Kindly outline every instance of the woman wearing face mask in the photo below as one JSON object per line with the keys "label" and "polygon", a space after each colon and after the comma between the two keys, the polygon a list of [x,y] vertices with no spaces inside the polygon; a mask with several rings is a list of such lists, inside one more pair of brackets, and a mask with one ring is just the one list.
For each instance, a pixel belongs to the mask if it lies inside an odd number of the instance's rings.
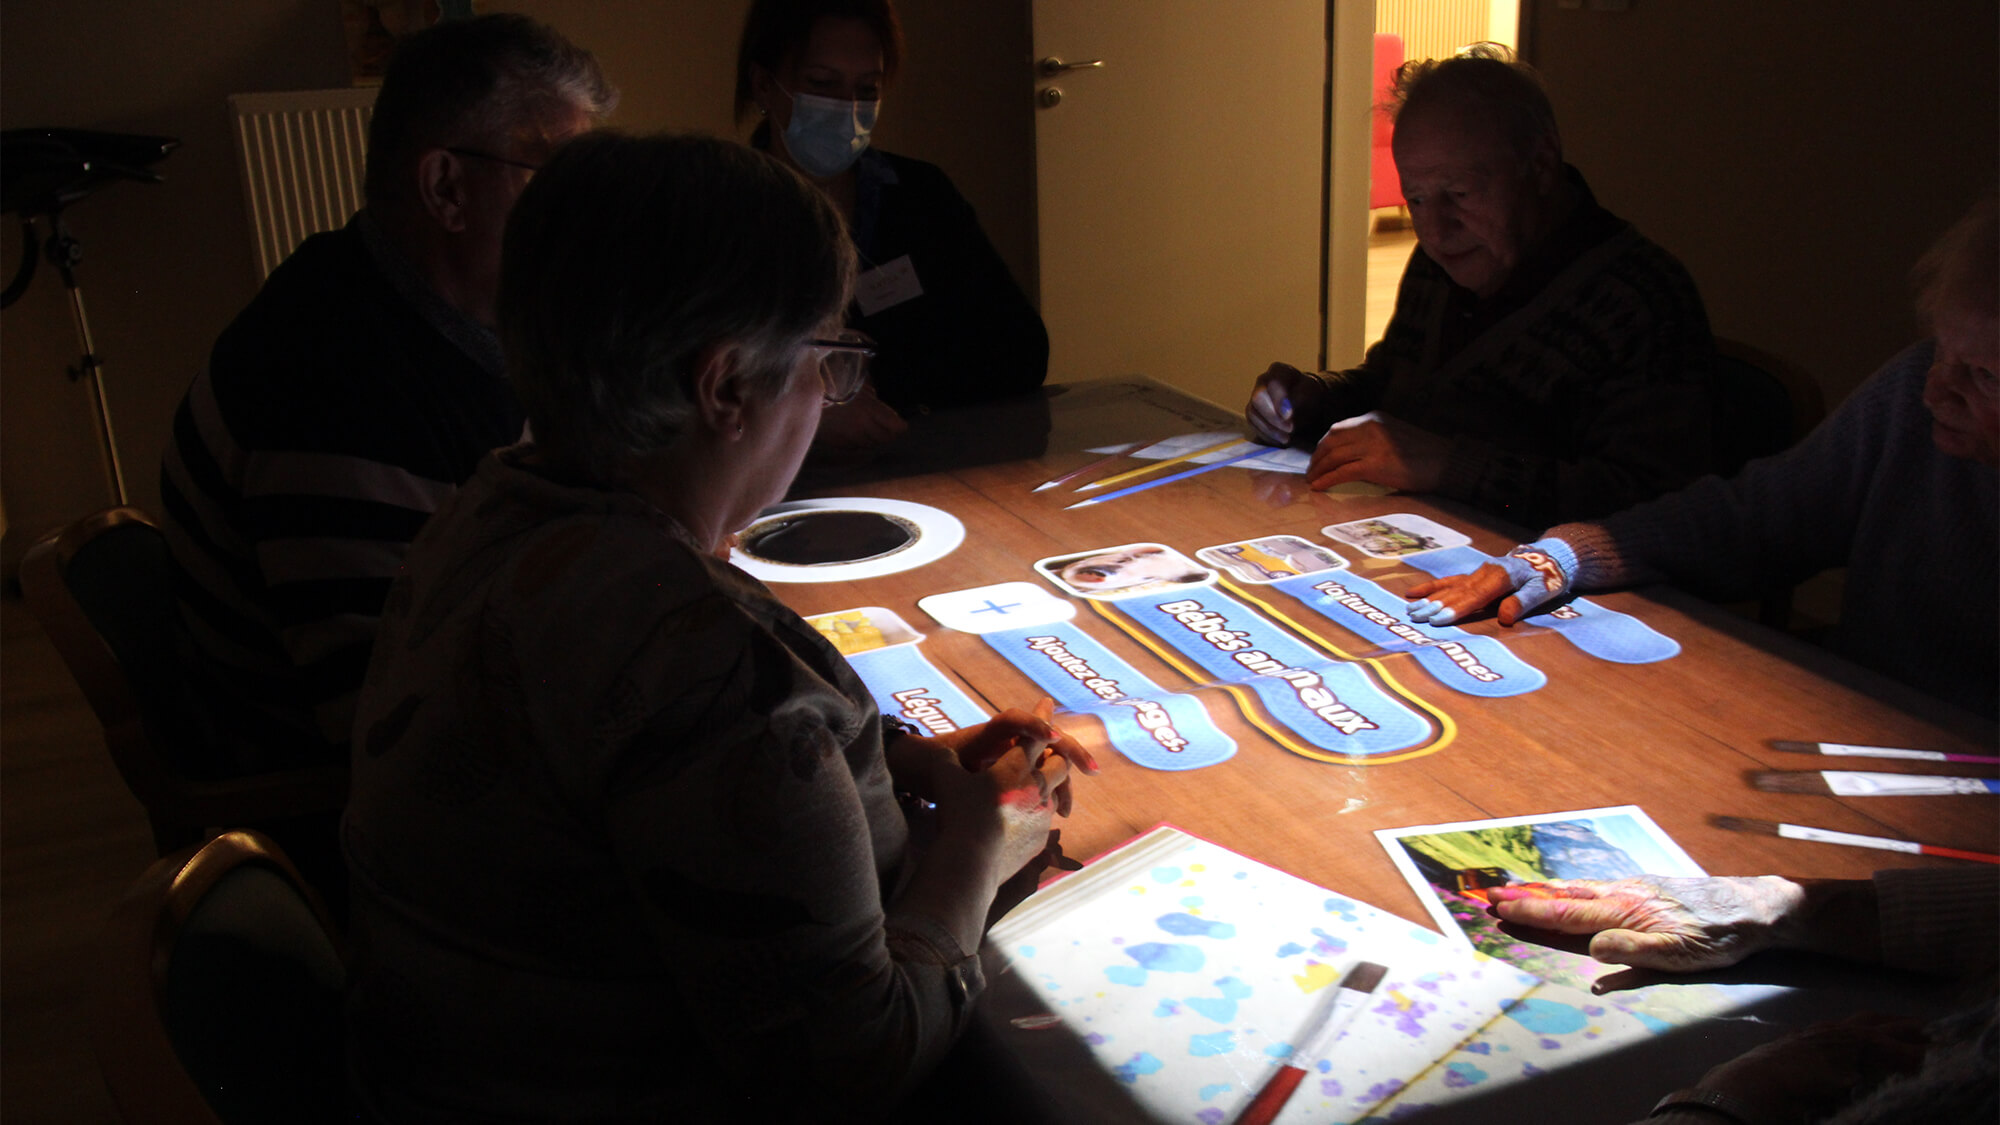
{"label": "woman wearing face mask", "polygon": [[1043,324],[981,229],[970,206],[937,166],[875,150],[870,143],[884,92],[899,70],[904,44],[891,0],[754,0],[746,22],[737,66],[736,103],[739,114],[760,118],[751,142],[794,167],[824,191],[846,218],[860,258],[855,300],[848,308],[847,326],[874,339],[873,392],[826,413],[815,445],[822,450],[880,445],[904,430],[901,415],[1028,392],[1040,386],[1046,375],[1048,344]]}

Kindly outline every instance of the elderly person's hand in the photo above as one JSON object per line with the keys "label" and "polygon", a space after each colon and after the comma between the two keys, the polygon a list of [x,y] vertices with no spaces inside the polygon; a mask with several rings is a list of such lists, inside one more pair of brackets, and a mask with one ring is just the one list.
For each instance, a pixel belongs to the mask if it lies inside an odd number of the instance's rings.
{"label": "elderly person's hand", "polygon": [[1568,543],[1560,539],[1545,539],[1518,547],[1495,563],[1488,563],[1467,574],[1445,576],[1411,586],[1403,595],[1414,603],[1409,610],[1411,620],[1441,627],[1471,615],[1502,598],[1497,618],[1503,626],[1512,626],[1547,600],[1568,593],[1577,558]]}
{"label": "elderly person's hand", "polygon": [[[1038,766],[1050,755],[1062,757],[1073,767],[1087,774],[1096,774],[1099,768],[1091,755],[1080,743],[1053,725],[1054,701],[1044,696],[1029,713],[1012,707],[986,723],[936,736],[936,741],[951,749],[964,769],[975,772],[988,769],[1010,750],[1022,744],[1035,744],[1041,749],[1035,758]],[[1066,779],[1052,792],[1056,815],[1068,817],[1071,807],[1071,789]]]}
{"label": "elderly person's hand", "polygon": [[1687,972],[1728,967],[1761,950],[1790,942],[1807,895],[1801,885],[1777,876],[1687,878],[1642,876],[1613,881],[1563,880],[1491,888],[1487,891],[1495,917],[1514,925],[1577,935],[1590,934],[1589,955],[1602,962],[1676,972]]}
{"label": "elderly person's hand", "polygon": [[1309,402],[1320,394],[1320,385],[1316,379],[1287,364],[1275,362],[1258,378],[1244,413],[1258,441],[1281,447],[1289,445],[1293,438],[1293,417],[1300,412],[1310,413]]}
{"label": "elderly person's hand", "polygon": [[1334,426],[1317,444],[1306,475],[1312,489],[1321,490],[1352,481],[1365,481],[1391,488],[1415,492],[1435,492],[1440,485],[1451,450],[1451,440],[1385,414],[1373,420],[1350,426]]}
{"label": "elderly person's hand", "polygon": [[962,839],[990,834],[1000,845],[994,864],[1002,880],[1045,852],[1051,816],[1069,814],[1072,799],[1069,775],[1072,767],[1090,775],[1099,771],[1093,757],[1074,739],[1052,725],[1053,701],[1045,697],[1032,712],[1010,709],[986,723],[935,737],[907,735],[892,739],[884,750],[893,778],[917,796],[938,805],[940,833],[947,835],[958,829]]}
{"label": "elderly person's hand", "polygon": [[1756,1048],[1708,1071],[1696,1089],[1717,1092],[1751,1110],[1759,1121],[1819,1121],[1845,1107],[1894,1075],[1915,1072],[1923,1063],[1928,1040],[1917,1020],[1874,1013],[1861,1013],[1842,1020],[1819,1023]]}

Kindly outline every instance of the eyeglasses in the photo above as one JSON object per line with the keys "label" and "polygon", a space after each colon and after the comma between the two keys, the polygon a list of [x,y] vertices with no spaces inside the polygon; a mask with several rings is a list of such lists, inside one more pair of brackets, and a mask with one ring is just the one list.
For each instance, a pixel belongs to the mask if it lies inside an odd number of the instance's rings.
{"label": "eyeglasses", "polygon": [[842,331],[834,339],[818,338],[809,341],[809,347],[817,353],[818,368],[823,384],[822,402],[824,406],[839,406],[853,401],[867,385],[870,363],[876,352],[873,339],[858,331]]}
{"label": "eyeglasses", "polygon": [[475,149],[447,146],[443,150],[461,157],[477,158],[534,172],[541,170],[542,165],[525,162]]}

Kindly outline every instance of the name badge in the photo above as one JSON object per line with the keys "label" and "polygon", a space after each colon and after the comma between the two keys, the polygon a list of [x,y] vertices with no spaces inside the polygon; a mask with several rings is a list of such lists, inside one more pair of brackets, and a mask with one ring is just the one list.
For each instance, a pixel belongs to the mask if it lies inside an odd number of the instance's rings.
{"label": "name badge", "polygon": [[923,289],[910,258],[907,254],[861,274],[856,278],[855,299],[864,316],[869,316],[923,295]]}

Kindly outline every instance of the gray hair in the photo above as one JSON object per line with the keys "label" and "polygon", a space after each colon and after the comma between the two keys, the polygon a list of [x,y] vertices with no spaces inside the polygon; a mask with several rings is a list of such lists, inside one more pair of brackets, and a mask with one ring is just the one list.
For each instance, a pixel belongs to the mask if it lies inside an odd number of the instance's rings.
{"label": "gray hair", "polygon": [[692,415],[691,379],[702,354],[723,342],[743,349],[747,394],[779,394],[793,375],[800,347],[847,306],[855,266],[842,219],[825,195],[772,157],[733,143],[697,135],[629,136],[604,132],[587,134],[565,145],[530,182],[514,208],[505,233],[497,315],[510,378],[524,404],[536,442],[550,461],[602,485],[618,484],[630,462],[669,447],[681,438]]}
{"label": "gray hair", "polygon": [[1540,141],[1549,141],[1560,154],[1561,142],[1553,110],[1538,73],[1504,45],[1487,42],[1461,48],[1452,58],[1413,60],[1400,66],[1395,74],[1387,108],[1393,120],[1412,110],[1444,105],[1486,114],[1505,131],[1511,146],[1525,161]]}
{"label": "gray hair", "polygon": [[576,110],[600,120],[616,106],[617,94],[591,53],[572,44],[549,26],[517,13],[502,13],[436,24],[399,42],[388,66],[374,106],[369,131],[365,193],[370,202],[393,198],[424,150],[462,143],[499,148],[521,131],[534,131]]}
{"label": "gray hair", "polygon": [[1936,241],[1918,262],[1912,272],[1917,310],[1927,323],[1933,325],[1943,316],[1960,312],[1976,312],[1991,317],[2000,306],[2000,196],[1988,194],[1978,202]]}

